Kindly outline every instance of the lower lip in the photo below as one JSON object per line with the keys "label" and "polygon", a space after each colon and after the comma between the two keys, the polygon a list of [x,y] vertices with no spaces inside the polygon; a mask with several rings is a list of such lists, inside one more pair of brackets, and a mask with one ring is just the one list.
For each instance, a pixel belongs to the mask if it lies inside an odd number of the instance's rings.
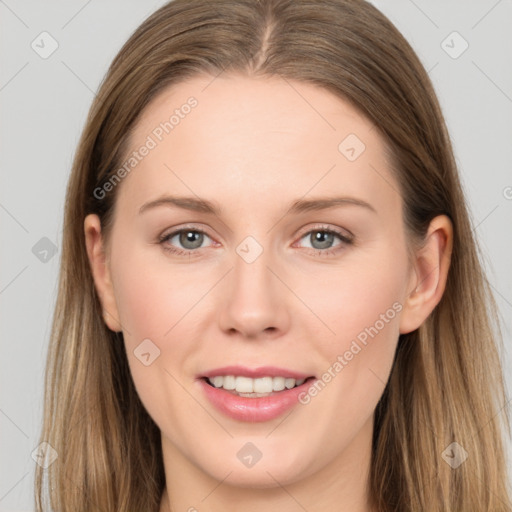
{"label": "lower lip", "polygon": [[249,398],[236,395],[229,392],[221,388],[216,388],[207,383],[205,379],[200,379],[199,381],[208,399],[219,411],[236,420],[247,422],[262,422],[271,420],[278,417],[299,403],[298,397],[301,393],[305,392],[316,379],[310,378],[301,385],[291,389],[277,392],[266,397]]}

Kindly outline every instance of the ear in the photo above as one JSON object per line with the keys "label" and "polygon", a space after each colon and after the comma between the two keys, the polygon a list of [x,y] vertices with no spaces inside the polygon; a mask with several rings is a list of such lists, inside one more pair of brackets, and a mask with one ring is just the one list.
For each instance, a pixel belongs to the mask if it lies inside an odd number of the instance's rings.
{"label": "ear", "polygon": [[103,237],[101,231],[101,223],[99,217],[95,214],[88,214],[84,221],[84,225],[85,239],[88,257],[95,285],[103,310],[103,317],[106,324],[112,331],[117,332],[122,330],[119,320],[118,310],[113,290],[109,266],[106,255]]}
{"label": "ear", "polygon": [[410,292],[406,299],[400,319],[400,334],[406,334],[416,329],[424,322],[440,301],[445,290],[453,244],[453,229],[451,221],[445,214],[434,218],[429,225],[424,244],[414,255],[413,268],[414,274],[410,281]]}

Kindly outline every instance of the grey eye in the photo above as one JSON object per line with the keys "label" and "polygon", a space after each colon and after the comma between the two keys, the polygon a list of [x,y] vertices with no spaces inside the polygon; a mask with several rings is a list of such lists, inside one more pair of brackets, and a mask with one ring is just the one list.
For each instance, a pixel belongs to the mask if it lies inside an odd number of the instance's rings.
{"label": "grey eye", "polygon": [[[309,232],[305,234],[302,238],[308,240],[312,249],[322,250],[325,249],[329,249],[337,245],[339,245],[345,240],[341,235],[333,231],[325,229],[317,229]],[[334,241],[336,238],[340,240],[339,244],[335,244]]]}
{"label": "grey eye", "polygon": [[183,230],[178,233],[174,236],[179,236],[179,242],[184,249],[196,249],[202,246],[204,239],[204,234],[200,232],[192,230]]}
{"label": "grey eye", "polygon": [[313,231],[310,235],[310,239],[313,245],[313,248],[319,249],[323,249],[330,248],[332,245],[334,240],[335,234],[326,231],[322,231]]}

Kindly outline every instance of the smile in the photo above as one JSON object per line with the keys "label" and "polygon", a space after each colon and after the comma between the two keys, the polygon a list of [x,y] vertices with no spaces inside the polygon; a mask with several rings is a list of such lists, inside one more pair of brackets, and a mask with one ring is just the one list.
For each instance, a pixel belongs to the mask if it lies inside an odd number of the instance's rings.
{"label": "smile", "polygon": [[242,376],[227,375],[223,376],[218,376],[207,378],[208,383],[214,387],[223,389],[239,396],[245,397],[256,398],[270,396],[274,393],[282,391],[286,389],[292,389],[303,384],[306,379],[301,379],[289,378],[281,376],[266,376],[257,378],[253,378]]}
{"label": "smile", "polygon": [[251,368],[236,365],[213,369],[198,376],[197,382],[209,403],[219,412],[226,416],[238,421],[255,423],[267,421],[277,418],[300,403],[298,398],[301,393],[305,392],[318,379],[306,373],[270,366]]}

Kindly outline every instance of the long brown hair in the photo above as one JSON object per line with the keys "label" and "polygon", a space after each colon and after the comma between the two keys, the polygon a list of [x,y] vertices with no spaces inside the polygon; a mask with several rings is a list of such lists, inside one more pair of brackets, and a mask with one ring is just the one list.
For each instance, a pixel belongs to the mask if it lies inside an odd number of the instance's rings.
{"label": "long brown hair", "polygon": [[[390,378],[376,410],[369,489],[373,506],[379,511],[496,512],[512,510],[507,488],[503,435],[510,430],[503,378],[499,355],[500,342],[496,308],[481,265],[443,116],[428,75],[406,40],[383,14],[363,0],[176,0],[161,7],[137,29],[114,59],[93,103],[75,157],[67,191],[59,288],[47,364],[44,418],[41,438],[55,449],[59,458],[47,469],[36,469],[36,509],[81,512],[88,510],[158,512],[165,483],[159,431],[138,398],[127,363],[122,334],[110,331],[105,325],[86,254],[83,227],[85,215],[96,212],[107,227],[117,190],[100,199],[93,192],[115,174],[128,147],[130,132],[150,100],[164,88],[200,73],[244,72],[252,76],[275,76],[319,85],[352,104],[377,127],[391,152],[394,170],[403,196],[405,221],[411,236],[421,240],[430,221],[439,214],[449,215],[454,227],[453,253],[444,297],[424,324],[414,332],[400,337]],[[446,462],[442,453],[455,441],[469,456],[457,469]]]}

